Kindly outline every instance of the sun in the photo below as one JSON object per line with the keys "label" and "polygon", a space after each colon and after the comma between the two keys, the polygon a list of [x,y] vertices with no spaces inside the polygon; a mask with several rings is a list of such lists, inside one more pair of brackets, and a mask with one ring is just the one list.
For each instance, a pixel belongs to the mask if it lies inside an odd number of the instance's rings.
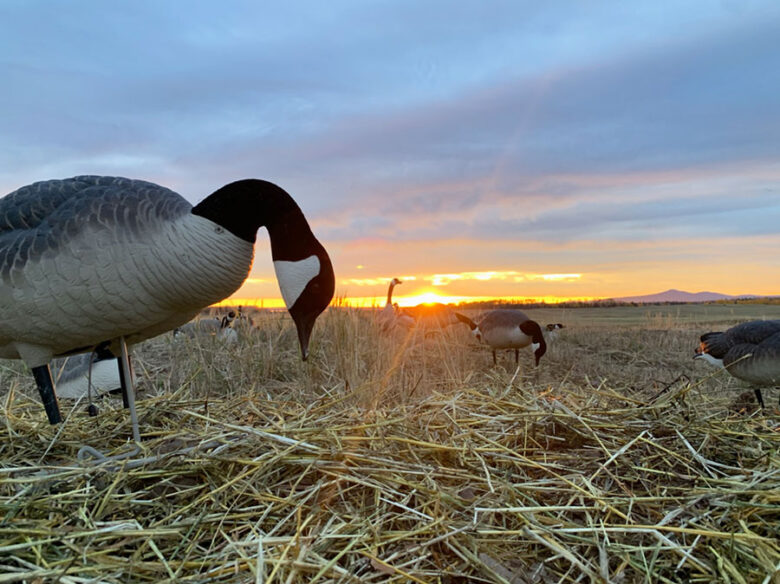
{"label": "sun", "polygon": [[429,291],[414,295],[403,297],[399,297],[399,305],[404,306],[414,306],[420,304],[446,303],[444,298],[435,292]]}

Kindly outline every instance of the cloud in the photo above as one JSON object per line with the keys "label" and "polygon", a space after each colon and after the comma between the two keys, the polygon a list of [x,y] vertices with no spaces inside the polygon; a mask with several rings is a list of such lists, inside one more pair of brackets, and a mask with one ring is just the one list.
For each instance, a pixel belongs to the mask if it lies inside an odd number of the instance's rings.
{"label": "cloud", "polygon": [[428,276],[422,276],[420,279],[431,282],[433,286],[446,286],[455,281],[461,282],[472,281],[486,282],[493,281],[509,281],[513,282],[534,281],[571,281],[580,279],[582,274],[570,273],[572,274],[535,274],[523,273],[513,270],[502,271],[466,272],[450,274],[435,274]]}
{"label": "cloud", "polygon": [[[710,260],[725,237],[745,241],[774,234],[779,220],[780,69],[775,65],[780,48],[780,6],[770,2],[655,4],[592,2],[586,5],[524,2],[352,2],[261,5],[243,0],[219,4],[194,0],[183,11],[178,4],[140,0],[131,6],[86,0],[54,13],[44,1],[0,4],[3,88],[0,94],[0,186],[7,192],[35,180],[90,172],[134,176],[164,183],[194,202],[229,181],[254,175],[276,181],[294,195],[339,266],[365,264],[365,278],[381,280],[385,274],[454,274],[515,271],[517,275],[585,273],[581,263],[631,266],[631,245],[687,241],[708,242]],[[668,260],[675,251],[649,250]]]}

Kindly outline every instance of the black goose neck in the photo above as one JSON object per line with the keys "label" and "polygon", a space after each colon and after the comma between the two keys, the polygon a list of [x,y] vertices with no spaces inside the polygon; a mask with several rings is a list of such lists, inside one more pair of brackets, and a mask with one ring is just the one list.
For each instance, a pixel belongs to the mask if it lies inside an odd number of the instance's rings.
{"label": "black goose neck", "polygon": [[291,231],[300,237],[306,237],[311,231],[301,210],[289,194],[282,188],[268,181],[256,179],[245,179],[225,185],[213,193],[193,208],[192,213],[208,219],[221,226],[235,235],[251,243],[255,242],[258,229],[264,226],[268,229],[272,242],[276,233],[282,235]]}

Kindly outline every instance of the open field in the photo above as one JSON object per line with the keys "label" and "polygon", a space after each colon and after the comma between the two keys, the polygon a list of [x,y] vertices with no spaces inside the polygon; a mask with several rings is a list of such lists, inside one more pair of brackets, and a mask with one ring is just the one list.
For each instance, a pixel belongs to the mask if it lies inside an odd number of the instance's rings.
{"label": "open field", "polygon": [[126,449],[131,426],[119,399],[102,399],[98,418],[87,418],[84,404],[60,403],[68,422],[58,427],[48,426],[30,374],[18,362],[0,362],[0,582],[266,582],[281,583],[336,582],[517,583],[590,582],[780,582],[780,420],[777,389],[764,390],[768,411],[756,412],[753,394],[728,376],[691,359],[701,333],[753,318],[780,318],[780,305],[686,305],[666,306],[527,310],[539,322],[564,322],[567,327],[535,370],[529,350],[516,368],[511,351],[501,355],[495,368],[488,348],[476,345],[466,327],[380,335],[369,311],[331,308],[316,324],[310,361],[301,363],[291,320],[279,312],[258,316],[256,330],[242,332],[242,345],[226,348],[212,339],[175,343],[169,334],[144,344],[135,350],[144,465],[133,459],[116,468],[78,464],[75,454],[84,443],[110,452]]}

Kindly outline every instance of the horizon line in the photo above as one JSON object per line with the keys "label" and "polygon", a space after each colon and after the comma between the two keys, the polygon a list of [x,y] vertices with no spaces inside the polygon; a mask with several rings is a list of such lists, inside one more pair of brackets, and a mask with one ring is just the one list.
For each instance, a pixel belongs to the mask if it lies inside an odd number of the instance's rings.
{"label": "horizon line", "polygon": [[[412,307],[423,304],[432,304],[459,305],[475,303],[491,303],[544,304],[553,305],[567,303],[594,303],[602,301],[632,302],[636,299],[657,296],[665,292],[627,296],[592,296],[588,297],[578,296],[567,297],[559,296],[448,296],[429,293],[396,297],[392,299],[401,307]],[[259,297],[231,297],[210,305],[211,307],[234,306],[245,306],[263,309],[287,308],[282,297],[263,298]],[[352,297],[335,295],[330,305],[360,308],[380,308],[386,304],[386,296],[374,296]],[[714,300],[726,300],[772,298],[778,297],[770,295],[751,295],[724,295]],[[659,300],[647,302],[677,302],[674,300]],[[692,296],[701,294],[679,291]]]}

